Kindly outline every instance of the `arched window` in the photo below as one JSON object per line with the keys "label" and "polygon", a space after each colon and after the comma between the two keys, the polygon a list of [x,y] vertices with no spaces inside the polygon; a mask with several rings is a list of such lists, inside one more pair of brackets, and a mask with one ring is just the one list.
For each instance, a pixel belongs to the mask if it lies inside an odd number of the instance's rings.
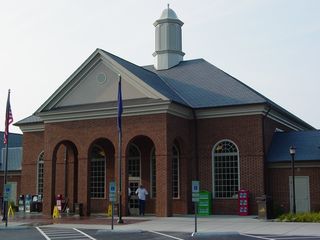
{"label": "arched window", "polygon": [[154,147],[151,151],[150,162],[150,173],[151,189],[151,198],[156,198],[156,162],[155,149]]}
{"label": "arched window", "polygon": [[172,162],[172,197],[175,198],[180,198],[180,181],[179,160],[180,156],[178,147],[175,145],[174,144],[172,151],[173,151]]}
{"label": "arched window", "polygon": [[237,194],[239,189],[239,154],[237,146],[229,140],[223,140],[218,142],[213,149],[212,154],[212,158],[213,164],[212,162],[213,176],[213,194],[214,198],[237,198]]}
{"label": "arched window", "polygon": [[130,144],[129,150],[128,165],[128,173],[129,177],[140,177],[140,152],[137,146],[133,144]]}
{"label": "arched window", "polygon": [[91,151],[90,158],[91,165],[90,184],[90,194],[91,198],[104,198],[105,196],[105,181],[106,175],[105,177],[106,171],[106,155],[102,147],[98,145],[94,145]]}
{"label": "arched window", "polygon": [[42,151],[39,156],[37,162],[37,194],[39,194],[43,195],[44,179],[44,152]]}

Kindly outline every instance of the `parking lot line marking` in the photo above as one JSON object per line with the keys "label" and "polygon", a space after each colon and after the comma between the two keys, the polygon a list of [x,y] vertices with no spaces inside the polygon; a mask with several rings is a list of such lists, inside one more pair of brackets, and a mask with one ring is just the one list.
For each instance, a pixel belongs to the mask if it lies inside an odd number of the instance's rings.
{"label": "parking lot line marking", "polygon": [[277,237],[273,239],[278,240],[282,239],[280,240],[284,239],[287,240],[302,239],[302,238],[305,239],[320,239],[320,236],[290,236],[292,237],[288,236],[286,237]]}
{"label": "parking lot line marking", "polygon": [[96,240],[96,239],[85,233],[75,228],[73,228],[74,230],[84,235],[92,240]]}
{"label": "parking lot line marking", "polygon": [[274,238],[270,238],[258,236],[248,234],[240,233],[240,235],[246,236],[254,238],[262,239],[267,240],[276,240]]}
{"label": "parking lot line marking", "polygon": [[150,230],[149,231],[149,232],[164,236],[174,239],[179,240],[183,240],[185,239],[178,238],[173,236],[158,232]]}
{"label": "parking lot line marking", "polygon": [[42,234],[40,235],[42,235],[48,240],[52,240],[38,227],[35,228]]}

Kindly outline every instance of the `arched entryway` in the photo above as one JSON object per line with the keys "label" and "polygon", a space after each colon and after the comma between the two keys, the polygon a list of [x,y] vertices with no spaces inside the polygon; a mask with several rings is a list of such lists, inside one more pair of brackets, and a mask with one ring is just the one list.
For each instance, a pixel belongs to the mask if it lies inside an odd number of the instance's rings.
{"label": "arched entryway", "polygon": [[115,150],[113,145],[111,141],[105,138],[101,138],[94,141],[90,146],[88,153],[88,157],[89,165],[88,163],[89,179],[89,189],[90,201],[89,205],[90,213],[105,213],[109,202],[108,193],[107,189],[110,181],[115,181],[115,163],[114,158]]}
{"label": "arched entryway", "polygon": [[78,152],[76,147],[74,143],[70,141],[62,141],[56,145],[53,152],[52,161],[52,189],[51,187],[52,195],[52,202],[55,206],[55,198],[58,194],[62,195],[65,200],[65,208],[70,208],[72,212],[74,208],[74,203],[76,203],[78,199]]}
{"label": "arched entryway", "polygon": [[141,184],[146,188],[149,193],[149,195],[146,206],[146,213],[155,213],[156,193],[156,177],[153,175],[156,174],[155,156],[155,147],[153,141],[149,137],[145,136],[137,136],[130,141],[126,148],[126,167],[127,185],[130,190],[131,194],[128,199],[127,203],[128,213],[131,215],[138,215],[139,211],[138,208],[139,206],[137,197],[135,193],[136,190],[139,186]]}

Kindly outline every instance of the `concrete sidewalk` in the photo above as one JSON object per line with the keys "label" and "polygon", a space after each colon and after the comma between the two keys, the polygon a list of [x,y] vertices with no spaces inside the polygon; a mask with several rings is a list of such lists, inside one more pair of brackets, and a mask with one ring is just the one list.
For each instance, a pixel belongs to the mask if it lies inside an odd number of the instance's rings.
{"label": "concrete sidewalk", "polygon": [[[305,235],[320,236],[320,223],[288,223],[258,220],[255,216],[239,217],[241,216],[211,216],[209,217],[202,217],[198,218],[198,232],[237,232],[247,234],[278,234],[286,236],[291,235]],[[192,215],[186,216],[178,216],[166,218],[153,217],[149,216],[143,217],[125,217],[123,218],[126,224],[121,225],[115,224],[114,227],[115,230],[130,231],[137,230],[171,232],[194,232],[194,219]],[[76,224],[69,221],[66,223],[61,223],[46,225],[46,227],[59,227],[68,228],[91,229],[111,229],[110,221],[106,221],[106,224]],[[9,225],[19,226],[26,225],[26,222],[22,223],[16,222],[9,222]],[[3,228],[3,222],[0,227]]]}

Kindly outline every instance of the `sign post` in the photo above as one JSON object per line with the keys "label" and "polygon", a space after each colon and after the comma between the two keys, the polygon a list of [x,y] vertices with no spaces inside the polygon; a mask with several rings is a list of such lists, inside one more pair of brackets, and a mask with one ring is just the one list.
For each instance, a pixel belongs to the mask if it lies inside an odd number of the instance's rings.
{"label": "sign post", "polygon": [[114,202],[116,202],[116,183],[113,181],[112,180],[109,184],[109,200],[112,204],[112,212],[111,216],[112,216],[111,226],[111,230],[115,229],[114,228],[114,223],[113,225],[114,219]]}
{"label": "sign post", "polygon": [[198,181],[192,181],[192,202],[196,203],[195,204],[195,229],[194,231],[196,234],[197,230],[197,203],[199,202],[199,198],[200,182]]}
{"label": "sign post", "polygon": [[5,183],[5,188],[3,199],[4,204],[5,204],[3,216],[5,216],[5,225],[7,228],[8,222],[8,214],[9,210],[8,212],[9,207],[7,206],[10,204],[8,204],[11,194],[11,184],[9,183]]}

